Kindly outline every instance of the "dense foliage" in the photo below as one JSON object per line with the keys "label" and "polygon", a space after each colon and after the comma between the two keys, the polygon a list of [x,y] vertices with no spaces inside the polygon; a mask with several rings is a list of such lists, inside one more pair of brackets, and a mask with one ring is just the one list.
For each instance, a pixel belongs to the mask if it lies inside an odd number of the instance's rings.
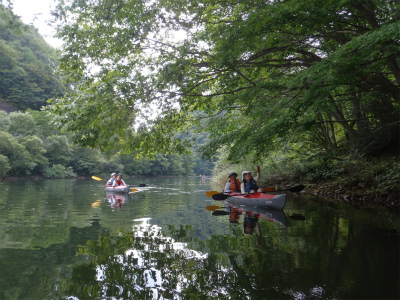
{"label": "dense foliage", "polygon": [[58,57],[54,49],[47,44],[42,37],[34,27],[23,24],[18,17],[13,14],[11,10],[2,6],[0,0],[0,100],[8,102],[19,108],[24,109],[28,108],[37,109],[47,104],[46,102],[49,98],[63,96],[66,90],[64,84],[55,72],[58,65]]}
{"label": "dense foliage", "polygon": [[[98,146],[107,149],[115,148],[144,153],[185,151],[194,141],[184,135],[177,139],[176,130],[186,130],[196,124],[198,129],[211,132],[209,143],[201,150],[212,158],[222,146],[229,152],[229,159],[239,161],[247,155],[257,159],[266,155],[273,149],[294,145],[311,155],[321,152],[335,155],[350,151],[366,154],[378,153],[387,146],[398,143],[399,131],[400,37],[399,2],[388,0],[355,0],[333,1],[298,0],[270,1],[260,0],[226,1],[159,0],[155,1],[99,1],[70,0],[61,2],[54,14],[59,22],[58,35],[66,42],[62,55],[61,71],[71,82],[79,83],[76,90],[53,102],[52,109],[58,116],[56,122],[59,126],[77,132],[76,140],[85,145]],[[117,120],[119,125],[110,139],[109,129]],[[205,112],[200,116],[192,113],[198,111]]]}
{"label": "dense foliage", "polygon": [[118,155],[117,153],[109,158],[101,153],[98,149],[93,149],[72,144],[71,134],[63,134],[51,124],[51,117],[45,112],[41,111],[15,112],[8,114],[0,110],[0,177],[9,176],[41,176],[53,178],[73,177],[77,175],[87,176],[115,172],[123,172],[129,175],[179,175],[210,174],[214,164],[203,160],[193,154],[181,156],[176,155],[157,155],[152,159],[137,160],[131,155]]}

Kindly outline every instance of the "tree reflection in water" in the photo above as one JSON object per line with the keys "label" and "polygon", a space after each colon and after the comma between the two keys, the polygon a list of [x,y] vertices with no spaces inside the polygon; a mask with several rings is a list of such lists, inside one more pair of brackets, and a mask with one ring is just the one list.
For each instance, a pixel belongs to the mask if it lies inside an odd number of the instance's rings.
{"label": "tree reflection in water", "polygon": [[[231,227],[233,235],[213,235],[207,240],[198,240],[194,237],[191,226],[182,226],[178,229],[172,226],[168,227],[168,236],[159,226],[150,224],[150,219],[137,219],[140,224],[133,226],[133,232],[122,232],[101,236],[98,241],[90,241],[79,249],[81,254],[87,257],[88,262],[73,267],[72,274],[69,278],[61,280],[56,289],[62,299],[250,299],[340,299],[369,294],[376,299],[373,288],[367,284],[371,277],[360,268],[362,248],[352,246],[356,239],[346,234],[341,240],[338,236],[339,232],[334,231],[333,238],[344,243],[320,243],[320,235],[314,233],[309,240],[305,240],[297,235],[291,236],[287,228],[265,220],[256,224],[262,227],[263,238],[261,243],[257,235],[245,235],[241,226]],[[378,285],[386,282],[386,286],[395,286],[396,278],[382,278]],[[378,266],[370,269],[371,274],[378,274]],[[358,237],[364,235],[360,230]],[[367,285],[360,285],[364,281]]]}
{"label": "tree reflection in water", "polygon": [[[236,262],[232,266],[229,262],[230,258],[223,254],[209,254],[188,248],[186,242],[179,242],[174,238],[166,236],[161,227],[149,224],[149,219],[138,219],[142,224],[135,225],[132,232],[122,232],[115,236],[101,236],[98,241],[90,241],[80,248],[80,254],[87,255],[90,262],[73,267],[72,278],[61,282],[58,290],[65,296],[76,297],[80,299],[103,299],[107,298],[126,299],[176,299],[215,298],[242,298],[249,294],[253,288],[250,277],[243,281],[238,277],[243,275],[238,273],[235,268],[241,269]],[[183,227],[177,231],[171,228],[171,232],[177,236],[185,236],[188,228]]]}

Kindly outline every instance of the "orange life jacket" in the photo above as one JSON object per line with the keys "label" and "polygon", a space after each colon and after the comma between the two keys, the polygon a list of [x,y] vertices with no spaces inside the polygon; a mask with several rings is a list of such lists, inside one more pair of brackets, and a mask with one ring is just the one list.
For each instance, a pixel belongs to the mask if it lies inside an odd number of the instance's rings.
{"label": "orange life jacket", "polygon": [[116,184],[114,185],[119,186],[123,185],[123,181],[121,179],[117,179],[115,180]]}
{"label": "orange life jacket", "polygon": [[239,180],[237,179],[234,180],[230,179],[230,190],[236,192],[241,192],[241,187],[240,189],[241,184]]}

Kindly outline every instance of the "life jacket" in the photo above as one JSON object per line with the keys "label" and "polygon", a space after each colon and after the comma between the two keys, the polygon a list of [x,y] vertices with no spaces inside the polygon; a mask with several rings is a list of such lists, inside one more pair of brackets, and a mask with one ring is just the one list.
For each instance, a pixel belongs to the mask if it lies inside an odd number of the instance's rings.
{"label": "life jacket", "polygon": [[233,179],[235,180],[230,179],[229,182],[230,180],[230,190],[234,192],[240,192],[240,186],[241,184],[239,180],[237,179]]}
{"label": "life jacket", "polygon": [[244,182],[245,186],[245,191],[246,193],[250,193],[251,190],[257,191],[258,189],[258,187],[255,180],[253,179],[251,179],[251,182]]}
{"label": "life jacket", "polygon": [[237,210],[239,209],[231,207],[230,208],[230,223],[238,223],[239,219],[240,219],[240,215],[242,215],[242,213]]}
{"label": "life jacket", "polygon": [[115,180],[111,178],[107,183],[107,186],[112,186],[114,181]]}
{"label": "life jacket", "polygon": [[116,179],[115,182],[115,186],[120,186],[125,184],[123,182],[122,179]]}

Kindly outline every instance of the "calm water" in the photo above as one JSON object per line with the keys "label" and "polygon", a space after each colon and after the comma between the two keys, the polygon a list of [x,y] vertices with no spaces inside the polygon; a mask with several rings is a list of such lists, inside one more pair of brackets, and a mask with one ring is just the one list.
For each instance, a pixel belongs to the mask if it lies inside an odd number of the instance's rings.
{"label": "calm water", "polygon": [[205,209],[206,205],[225,205],[206,197],[204,193],[216,188],[195,178],[131,178],[130,183],[146,183],[147,187],[127,197],[106,195],[101,182],[90,180],[25,180],[0,182],[0,299],[260,299],[399,299],[399,234],[397,217],[382,211],[371,212],[359,210],[344,205],[318,201],[310,196],[290,194],[283,213],[252,209],[252,214],[240,209],[222,208],[213,213]]}

